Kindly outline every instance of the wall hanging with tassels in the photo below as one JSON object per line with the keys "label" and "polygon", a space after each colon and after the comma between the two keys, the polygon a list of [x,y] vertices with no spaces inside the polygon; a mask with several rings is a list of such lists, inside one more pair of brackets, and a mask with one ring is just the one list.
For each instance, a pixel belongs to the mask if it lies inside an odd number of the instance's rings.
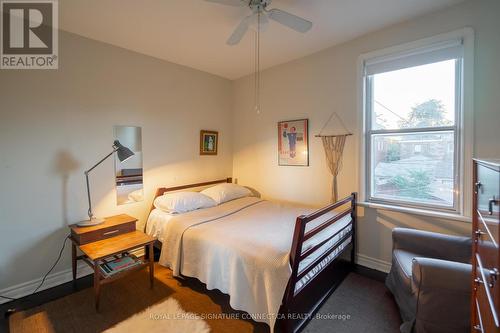
{"label": "wall hanging with tassels", "polygon": [[[328,166],[332,175],[332,196],[331,198],[332,202],[336,202],[338,198],[337,177],[342,167],[342,157],[347,136],[353,135],[347,129],[343,122],[336,112],[333,112],[330,117],[325,124],[318,135],[315,136],[322,139],[322,141]],[[324,135],[323,132],[326,127],[335,116],[338,122],[346,133],[340,134]]]}

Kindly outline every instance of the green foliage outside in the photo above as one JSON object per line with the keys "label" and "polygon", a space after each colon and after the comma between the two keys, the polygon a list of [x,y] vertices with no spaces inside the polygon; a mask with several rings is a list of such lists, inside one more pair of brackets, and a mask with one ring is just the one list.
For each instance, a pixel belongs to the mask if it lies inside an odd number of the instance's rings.
{"label": "green foliage outside", "polygon": [[428,173],[422,170],[410,170],[407,175],[399,175],[394,177],[389,180],[389,184],[390,183],[398,188],[401,196],[414,198],[425,199],[431,199],[431,190],[430,185],[432,180]]}
{"label": "green foliage outside", "polygon": [[415,106],[410,113],[407,120],[401,120],[399,125],[403,128],[426,127],[432,127],[452,125],[452,121],[445,119],[445,114],[446,110],[442,102],[438,100],[432,99]]}

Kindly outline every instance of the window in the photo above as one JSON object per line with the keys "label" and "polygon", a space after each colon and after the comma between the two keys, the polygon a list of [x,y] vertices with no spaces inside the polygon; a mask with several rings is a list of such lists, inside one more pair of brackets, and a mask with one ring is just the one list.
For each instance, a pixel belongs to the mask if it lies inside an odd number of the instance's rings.
{"label": "window", "polygon": [[365,160],[366,198],[370,202],[423,209],[453,212],[461,212],[462,179],[461,174],[463,157],[461,143],[462,101],[463,47],[462,39],[453,39],[398,53],[365,60],[364,64],[365,146],[366,156]]}

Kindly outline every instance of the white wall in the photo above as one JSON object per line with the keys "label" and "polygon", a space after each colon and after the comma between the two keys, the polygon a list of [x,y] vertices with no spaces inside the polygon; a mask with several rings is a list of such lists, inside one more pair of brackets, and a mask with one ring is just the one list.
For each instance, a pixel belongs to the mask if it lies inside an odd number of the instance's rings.
{"label": "white wall", "polygon": [[[319,205],[328,203],[331,178],[327,168],[321,141],[313,136],[318,133],[332,111],[336,111],[355,135],[348,138],[344,156],[344,166],[339,178],[339,191],[342,196],[359,189],[359,165],[361,129],[357,103],[357,61],[361,54],[470,26],[475,30],[475,104],[475,157],[499,157],[500,97],[500,33],[500,0],[476,0],[466,2],[457,6],[384,29],[304,58],[264,71],[262,77],[262,113],[258,116],[253,110],[253,80],[251,76],[237,80],[234,84],[234,152],[233,175],[240,183],[254,187],[266,198]],[[359,212],[358,237],[358,249],[360,263],[386,270],[391,252],[391,229],[400,226],[423,229],[453,234],[470,234],[470,223],[439,219],[373,209],[361,208]],[[310,118],[310,167],[278,167],[277,162],[277,135],[276,127],[279,120]],[[271,50],[263,50],[263,56]]]}
{"label": "white wall", "polygon": [[[0,254],[0,290],[41,277],[54,261],[70,224],[86,218],[87,207],[83,171],[111,151],[114,125],[142,126],[145,202],[117,207],[114,185],[113,159],[109,159],[90,175],[96,216],[107,216],[119,213],[128,213],[140,219],[138,226],[144,224],[156,186],[181,184],[231,176],[232,164],[231,81],[67,33],[60,32],[60,70],[32,70],[0,71]],[[199,133],[200,129],[219,130],[219,156],[199,156]],[[70,268],[68,245],[63,259],[54,272],[60,272]]]}

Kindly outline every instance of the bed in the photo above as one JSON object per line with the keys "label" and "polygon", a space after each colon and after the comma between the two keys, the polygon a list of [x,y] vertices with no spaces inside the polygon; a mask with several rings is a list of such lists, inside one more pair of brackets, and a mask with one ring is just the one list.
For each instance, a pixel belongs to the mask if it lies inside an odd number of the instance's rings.
{"label": "bed", "polygon": [[[356,194],[352,195],[318,210],[295,205],[279,204],[253,197],[240,198],[213,207],[176,215],[171,215],[152,207],[145,229],[146,233],[157,237],[156,247],[161,249],[159,263],[172,269],[174,277],[193,277],[206,284],[207,289],[217,289],[229,295],[231,308],[247,312],[255,321],[268,323],[272,333],[275,327],[284,332],[299,332],[327,297],[331,294],[353,267],[355,250]],[[168,188],[158,188],[155,198],[168,192],[197,189],[221,183],[231,183],[231,177],[227,179]]]}

